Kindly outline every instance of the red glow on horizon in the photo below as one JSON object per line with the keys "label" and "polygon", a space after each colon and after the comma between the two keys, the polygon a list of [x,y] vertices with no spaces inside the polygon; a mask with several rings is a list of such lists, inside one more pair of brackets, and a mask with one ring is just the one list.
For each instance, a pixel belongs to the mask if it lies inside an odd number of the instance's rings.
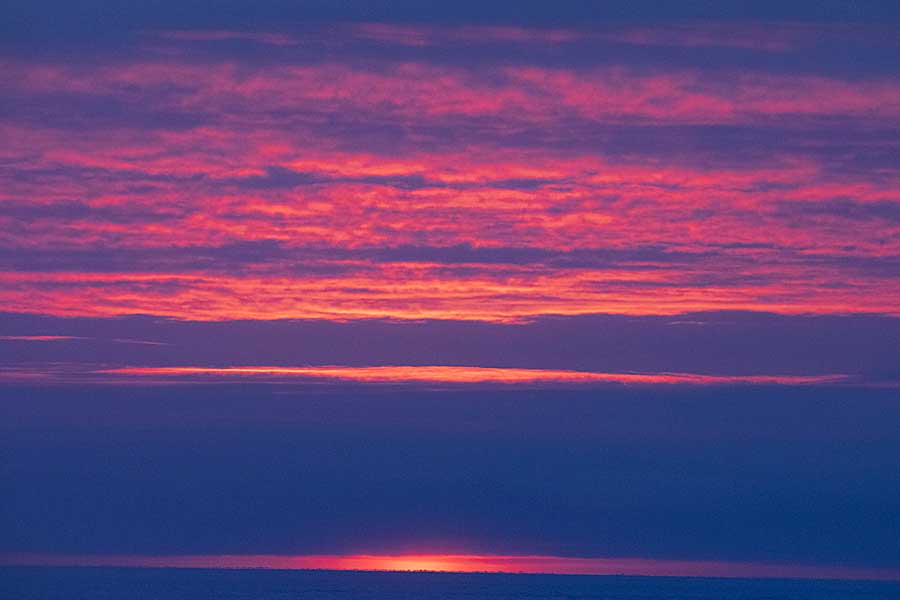
{"label": "red glow on horizon", "polygon": [[487,573],[491,572],[576,575],[621,575],[695,577],[836,579],[858,580],[900,580],[900,570],[833,566],[818,566],[745,562],[623,558],[599,558],[528,555],[413,554],[391,555],[181,555],[173,556],[69,555],[18,554],[0,556],[0,565],[17,566],[71,566],[157,568],[192,568],[365,571]]}

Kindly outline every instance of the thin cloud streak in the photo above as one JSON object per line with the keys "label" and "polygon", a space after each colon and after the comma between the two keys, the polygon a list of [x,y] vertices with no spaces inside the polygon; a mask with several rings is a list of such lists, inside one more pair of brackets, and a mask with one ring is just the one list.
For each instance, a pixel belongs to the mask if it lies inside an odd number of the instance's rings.
{"label": "thin cloud streak", "polygon": [[132,344],[154,346],[167,346],[171,344],[163,342],[134,339],[118,338],[105,338],[82,336],[54,335],[0,335],[0,341],[21,342],[61,342],[91,340],[101,342],[109,342],[121,344]]}
{"label": "thin cloud streak", "polygon": [[94,371],[95,374],[138,377],[210,376],[216,378],[242,377],[263,379],[273,377],[327,379],[371,383],[474,383],[525,384],[545,383],[578,384],[602,383],[719,385],[738,384],[763,385],[819,385],[846,382],[847,375],[822,375],[808,376],[786,375],[706,375],[686,373],[605,373],[564,370],[501,368],[462,366],[383,366],[355,367],[326,365],[301,367],[265,366],[202,367],[128,367]]}
{"label": "thin cloud streak", "polygon": [[65,341],[85,339],[91,339],[85,337],[75,336],[53,335],[4,335],[0,337],[0,341],[33,341],[37,342],[54,341]]}

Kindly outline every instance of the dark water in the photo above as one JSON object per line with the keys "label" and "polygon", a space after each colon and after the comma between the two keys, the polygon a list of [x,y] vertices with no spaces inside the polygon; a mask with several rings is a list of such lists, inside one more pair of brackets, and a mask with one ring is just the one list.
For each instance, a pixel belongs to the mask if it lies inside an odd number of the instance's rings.
{"label": "dark water", "polygon": [[900,583],[831,581],[621,577],[484,574],[394,573],[308,571],[81,568],[17,568],[0,568],[0,598],[7,600],[302,600],[338,599],[391,600],[432,599],[517,599],[692,600],[900,600]]}

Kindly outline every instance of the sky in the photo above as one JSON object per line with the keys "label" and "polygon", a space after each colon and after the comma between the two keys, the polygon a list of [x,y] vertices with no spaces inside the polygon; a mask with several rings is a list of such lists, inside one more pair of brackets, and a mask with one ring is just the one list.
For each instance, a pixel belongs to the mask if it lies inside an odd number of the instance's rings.
{"label": "sky", "polygon": [[222,2],[81,2],[7,2],[0,43],[0,373],[0,536],[0,564],[416,569],[900,579],[900,9],[895,2],[455,2]]}

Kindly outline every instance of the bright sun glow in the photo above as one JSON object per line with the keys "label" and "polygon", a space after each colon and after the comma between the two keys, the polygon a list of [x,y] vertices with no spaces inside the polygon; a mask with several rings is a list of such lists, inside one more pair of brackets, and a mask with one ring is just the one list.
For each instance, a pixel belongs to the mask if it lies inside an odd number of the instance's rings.
{"label": "bright sun glow", "polygon": [[336,570],[397,571],[493,572],[612,575],[617,574],[663,576],[781,577],[900,580],[900,571],[887,568],[883,569],[774,564],[746,562],[669,560],[632,558],[569,557],[524,555],[425,554],[419,555],[218,555],[134,556],[96,555],[89,556],[28,554],[0,555],[0,565],[95,566],[205,568],[317,569]]}

